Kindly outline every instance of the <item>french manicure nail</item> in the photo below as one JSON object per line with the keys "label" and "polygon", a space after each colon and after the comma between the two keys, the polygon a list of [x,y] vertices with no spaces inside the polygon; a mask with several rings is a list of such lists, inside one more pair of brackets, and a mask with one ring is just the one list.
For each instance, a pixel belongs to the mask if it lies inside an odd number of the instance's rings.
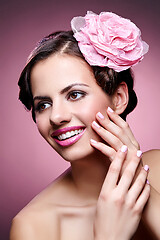
{"label": "french manicure nail", "polygon": [[104,119],[104,117],[101,112],[97,112],[99,113],[97,114],[100,119]]}
{"label": "french manicure nail", "polygon": [[149,170],[149,166],[147,165],[145,165],[144,168],[145,171],[148,171]]}
{"label": "french manicure nail", "polygon": [[89,140],[94,144],[95,144],[97,143],[98,142],[93,139]]}
{"label": "french manicure nail", "polygon": [[150,184],[147,178],[146,183],[149,185]]}
{"label": "french manicure nail", "polygon": [[108,106],[108,111],[113,113],[113,110],[109,107]]}
{"label": "french manicure nail", "polygon": [[141,157],[142,153],[142,151],[138,150],[137,153],[137,157]]}
{"label": "french manicure nail", "polygon": [[100,128],[100,126],[94,121],[93,120],[93,125],[98,128]]}
{"label": "french manicure nail", "polygon": [[121,148],[121,152],[126,152],[127,150],[127,146],[125,145],[124,144]]}

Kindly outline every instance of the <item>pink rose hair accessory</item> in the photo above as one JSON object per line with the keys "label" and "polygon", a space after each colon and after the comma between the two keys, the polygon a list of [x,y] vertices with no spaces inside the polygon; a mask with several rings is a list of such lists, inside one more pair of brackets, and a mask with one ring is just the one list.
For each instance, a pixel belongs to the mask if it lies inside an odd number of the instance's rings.
{"label": "pink rose hair accessory", "polygon": [[136,64],[142,60],[144,55],[148,52],[149,47],[146,42],[142,41],[140,29],[133,23],[128,19],[123,18],[111,12],[102,12],[98,15],[92,12],[88,11],[85,17],[74,17],[71,22],[71,26],[74,33],[74,36],[78,42],[80,50],[88,63],[93,66],[99,66],[103,67],[106,66],[113,69],[117,72],[120,72],[127,69]]}

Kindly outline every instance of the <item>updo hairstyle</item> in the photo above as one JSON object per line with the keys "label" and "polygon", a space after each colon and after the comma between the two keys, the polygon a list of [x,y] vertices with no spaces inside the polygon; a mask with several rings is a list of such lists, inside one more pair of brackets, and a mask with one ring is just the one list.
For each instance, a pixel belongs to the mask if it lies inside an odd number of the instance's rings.
{"label": "updo hairstyle", "polygon": [[[32,117],[35,123],[36,121],[35,116],[35,112],[34,107],[30,81],[31,70],[32,70],[35,64],[42,60],[47,59],[50,55],[55,54],[67,54],[73,56],[79,57],[85,61],[84,57],[80,51],[78,46],[78,42],[76,40],[73,36],[73,31],[60,31],[51,34],[44,38],[40,41],[35,49],[34,49],[29,57],[28,61],[20,76],[18,84],[20,89],[19,94],[19,99],[25,106],[27,110],[32,110]],[[120,115],[125,121],[127,115],[132,111],[133,111],[137,104],[137,98],[135,93],[133,89],[134,80],[133,79],[133,74],[131,70],[132,69],[128,69],[120,72],[115,72],[114,70],[107,67],[90,66],[92,70],[98,85],[110,96],[112,96],[121,82],[126,82],[127,86],[128,86],[129,100],[128,104],[124,112]]]}

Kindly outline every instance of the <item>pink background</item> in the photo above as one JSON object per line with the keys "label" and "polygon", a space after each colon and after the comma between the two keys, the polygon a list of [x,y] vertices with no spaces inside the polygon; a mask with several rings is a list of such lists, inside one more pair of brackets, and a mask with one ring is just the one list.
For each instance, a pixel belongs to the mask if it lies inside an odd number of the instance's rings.
{"label": "pink background", "polygon": [[143,38],[150,46],[150,50],[141,64],[135,66],[135,87],[139,100],[138,106],[128,119],[133,130],[140,144],[143,151],[153,148],[159,148],[160,133],[159,122],[160,113],[159,112],[160,97],[159,64],[159,45],[160,33],[159,28],[160,16],[159,12],[160,6],[159,0],[137,0],[133,1],[125,0],[89,0],[73,1],[51,0],[40,1],[29,0],[25,1],[21,0],[5,1],[1,0],[0,13],[1,30],[0,59],[1,74],[0,103],[1,103],[0,114],[1,139],[0,144],[0,186],[1,191],[0,204],[0,236],[3,240],[7,239],[9,229],[11,220],[17,213],[23,207],[39,192],[68,166],[51,148],[39,135],[35,125],[32,121],[30,113],[26,112],[21,104],[18,100],[18,90],[17,83],[19,75],[25,63],[27,57],[37,41],[50,32],[58,30],[70,29],[70,21],[73,16],[81,15],[84,16],[87,10],[91,10],[97,13],[104,11],[111,11],[130,19],[139,26],[143,33]]}

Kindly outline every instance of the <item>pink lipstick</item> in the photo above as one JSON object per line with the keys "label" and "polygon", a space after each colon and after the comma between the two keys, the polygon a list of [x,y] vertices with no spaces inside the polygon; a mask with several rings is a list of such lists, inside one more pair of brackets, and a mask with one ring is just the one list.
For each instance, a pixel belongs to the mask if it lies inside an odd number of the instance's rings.
{"label": "pink lipstick", "polygon": [[[84,127],[80,126],[72,126],[74,127],[69,127],[57,130],[56,131],[52,133],[51,137],[55,140],[55,142],[62,146],[69,146],[73,144],[79,140],[84,133],[85,131]],[[75,133],[75,134],[72,132],[76,130],[81,132],[77,133]],[[68,136],[64,136],[64,134],[68,134]],[[66,139],[62,139],[64,138],[66,137]],[[70,135],[74,134],[73,135],[73,136]]]}

